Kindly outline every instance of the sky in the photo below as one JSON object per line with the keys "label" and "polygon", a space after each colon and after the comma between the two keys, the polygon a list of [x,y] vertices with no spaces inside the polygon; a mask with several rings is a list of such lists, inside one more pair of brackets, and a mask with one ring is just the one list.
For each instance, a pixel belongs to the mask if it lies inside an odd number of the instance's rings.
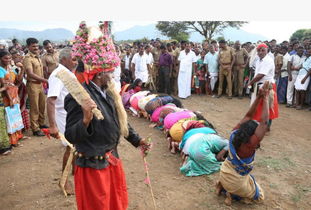
{"label": "sky", "polygon": [[[284,40],[288,40],[292,33],[299,29],[306,28],[311,28],[311,21],[250,21],[240,29],[253,33],[260,34],[270,39],[275,39],[279,42],[282,42]],[[74,21],[70,20],[71,21],[9,21],[0,21],[0,28],[12,28],[24,30],[31,30],[38,31],[51,28],[65,28],[72,31],[74,34],[78,26],[80,21]],[[137,25],[141,25],[142,26],[156,23],[156,21],[114,21],[113,25],[112,32],[122,31],[130,28]],[[87,25],[97,25],[97,21],[87,21]]]}

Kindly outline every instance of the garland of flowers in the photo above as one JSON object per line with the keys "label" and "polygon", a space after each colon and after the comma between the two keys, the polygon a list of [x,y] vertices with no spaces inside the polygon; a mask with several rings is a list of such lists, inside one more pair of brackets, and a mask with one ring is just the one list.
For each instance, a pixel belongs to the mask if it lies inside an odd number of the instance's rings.
{"label": "garland of flowers", "polygon": [[[73,56],[74,56],[81,60],[86,64],[90,66],[94,66],[106,69],[116,67],[120,64],[120,59],[115,50],[114,45],[109,33],[103,33],[103,35],[98,38],[95,38],[89,41],[89,30],[86,25],[85,21],[82,21],[79,26],[79,28],[76,34],[72,49],[73,51]],[[102,22],[99,23],[102,30],[102,26]],[[111,26],[108,23],[107,28]],[[103,28],[107,31],[106,27],[105,27]],[[108,28],[108,32],[110,29]],[[104,30],[100,31],[104,32]]]}

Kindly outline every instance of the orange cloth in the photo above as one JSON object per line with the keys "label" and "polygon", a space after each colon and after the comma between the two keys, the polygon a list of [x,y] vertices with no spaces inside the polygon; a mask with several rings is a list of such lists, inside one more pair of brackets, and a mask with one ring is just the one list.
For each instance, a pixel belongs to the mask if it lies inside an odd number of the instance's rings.
{"label": "orange cloth", "polygon": [[75,190],[78,210],[123,210],[127,209],[128,205],[128,197],[125,176],[122,165],[121,160],[116,159],[116,165],[110,165],[106,168],[99,170],[92,168],[83,168],[76,165],[74,178],[75,182]]}
{"label": "orange cloth", "polygon": [[[7,90],[7,94],[10,95],[11,98],[13,102],[13,104],[19,104],[18,87],[16,86],[9,86]],[[17,141],[23,138],[23,136],[22,131],[18,131],[12,134],[9,134],[10,142],[11,145],[15,145],[19,142]],[[15,84],[17,78],[15,73],[11,71],[10,71],[5,75],[4,80],[4,81],[9,82],[13,84]],[[4,106],[6,107],[10,106],[10,100],[5,93],[4,95],[3,93],[3,98]]]}
{"label": "orange cloth", "polygon": [[[274,94],[273,99],[274,97],[273,103],[273,107],[269,109],[269,119],[272,120],[276,118],[278,118],[279,114],[278,107],[278,103],[276,91],[276,84],[273,84],[273,88]],[[253,119],[259,122],[261,119],[263,105],[263,101],[262,98],[258,105],[254,116]]]}

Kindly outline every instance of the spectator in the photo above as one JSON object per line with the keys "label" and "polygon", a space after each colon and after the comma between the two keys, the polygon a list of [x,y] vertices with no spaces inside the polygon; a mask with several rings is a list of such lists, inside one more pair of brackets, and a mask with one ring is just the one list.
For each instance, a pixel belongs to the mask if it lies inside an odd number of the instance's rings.
{"label": "spectator", "polygon": [[39,49],[38,40],[34,38],[30,38],[26,39],[27,45],[29,51],[25,57],[23,63],[23,65],[27,74],[27,88],[30,104],[30,115],[31,127],[34,136],[44,136],[44,133],[39,129],[48,127],[44,125],[45,119],[45,104],[46,100],[43,88],[43,83],[48,83],[47,79],[44,78],[42,62],[39,56],[40,52]]}

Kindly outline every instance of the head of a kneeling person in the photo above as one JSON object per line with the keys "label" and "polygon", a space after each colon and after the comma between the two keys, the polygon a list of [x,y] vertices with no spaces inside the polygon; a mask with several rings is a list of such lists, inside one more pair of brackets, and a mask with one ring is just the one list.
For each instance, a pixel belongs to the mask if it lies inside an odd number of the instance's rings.
{"label": "head of a kneeling person", "polygon": [[255,131],[258,125],[258,123],[257,122],[253,120],[249,120],[249,121],[243,123],[240,127],[235,134],[234,138],[232,143],[236,150],[238,150],[242,143],[243,144],[248,143],[251,137],[251,136],[255,134]]}

